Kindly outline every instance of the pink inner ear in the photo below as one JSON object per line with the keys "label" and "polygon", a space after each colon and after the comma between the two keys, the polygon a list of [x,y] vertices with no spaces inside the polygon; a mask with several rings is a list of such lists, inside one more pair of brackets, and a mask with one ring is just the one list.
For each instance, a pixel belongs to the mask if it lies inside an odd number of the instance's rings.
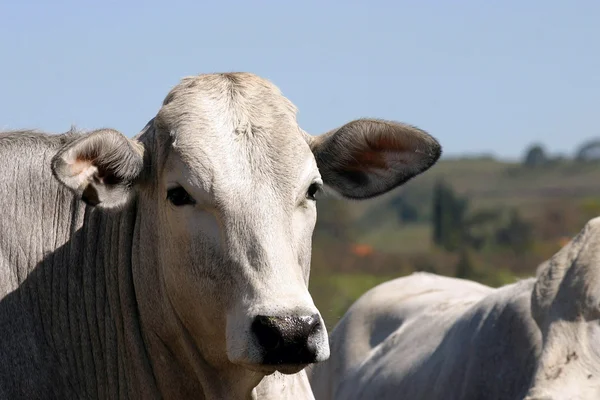
{"label": "pink inner ear", "polygon": [[80,174],[90,167],[92,164],[90,160],[79,158],[77,158],[74,163],[70,165],[70,171],[72,175],[76,175]]}
{"label": "pink inner ear", "polygon": [[387,163],[386,158],[383,152],[371,151],[364,151],[356,154],[354,156],[348,163],[348,169],[353,170],[362,170],[366,168],[387,169]]}
{"label": "pink inner ear", "polygon": [[406,135],[397,135],[386,133],[382,133],[367,138],[367,144],[371,150],[384,153],[384,152],[391,153],[402,153],[414,150],[416,141],[412,140],[410,136]]}
{"label": "pink inner ear", "polygon": [[354,153],[352,159],[348,163],[348,169],[353,170],[376,169],[388,169],[395,164],[405,164],[410,157],[410,152],[409,147],[398,138],[391,135],[381,134],[367,140],[365,151],[358,151]]}

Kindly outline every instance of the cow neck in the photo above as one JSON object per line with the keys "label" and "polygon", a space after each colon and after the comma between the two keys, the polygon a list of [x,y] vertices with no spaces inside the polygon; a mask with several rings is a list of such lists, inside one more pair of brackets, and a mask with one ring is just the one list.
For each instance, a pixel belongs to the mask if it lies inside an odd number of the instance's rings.
{"label": "cow neck", "polygon": [[46,334],[48,342],[60,356],[60,363],[74,382],[84,385],[76,391],[101,398],[154,398],[156,391],[140,330],[137,305],[131,275],[131,249],[135,218],[135,204],[119,212],[109,212],[85,206],[78,201],[70,200],[69,205],[70,211],[63,214],[63,218],[70,219],[69,239],[46,260],[51,273],[52,319]]}
{"label": "cow neck", "polygon": [[0,231],[4,233],[0,238],[0,308],[0,322],[5,332],[0,350],[4,360],[0,369],[0,376],[11,376],[9,356],[17,360],[20,370],[28,371],[28,382],[14,382],[15,387],[26,385],[37,390],[48,390],[59,398],[155,398],[157,393],[141,337],[137,309],[131,276],[131,246],[135,220],[135,203],[126,209],[116,212],[108,212],[88,207],[54,179],[50,168],[52,156],[70,137],[60,135],[49,137],[21,134],[3,142],[0,151],[0,168],[7,173],[0,184],[0,201],[4,206],[4,214],[0,221]]}

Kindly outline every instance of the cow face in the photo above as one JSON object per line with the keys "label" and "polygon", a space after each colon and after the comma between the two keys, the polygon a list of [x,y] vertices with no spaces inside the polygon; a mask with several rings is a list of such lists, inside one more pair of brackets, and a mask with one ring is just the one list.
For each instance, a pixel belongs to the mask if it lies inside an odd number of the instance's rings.
{"label": "cow face", "polygon": [[347,198],[364,199],[385,193],[432,166],[440,157],[441,147],[432,137],[419,129],[398,123],[376,120],[356,120],[316,138],[306,134],[297,125],[295,107],[269,82],[249,73],[204,75],[185,79],[169,93],[156,117],[136,139],[130,140],[114,131],[96,131],[61,151],[55,159],[54,169],[56,177],[90,204],[105,208],[118,207],[137,197],[140,209],[151,210],[157,240],[156,249],[161,277],[168,302],[206,360],[211,364],[232,363],[260,372],[296,372],[308,364],[328,359],[329,351],[326,329],[308,291],[311,239],[316,220],[316,200],[325,189]]}

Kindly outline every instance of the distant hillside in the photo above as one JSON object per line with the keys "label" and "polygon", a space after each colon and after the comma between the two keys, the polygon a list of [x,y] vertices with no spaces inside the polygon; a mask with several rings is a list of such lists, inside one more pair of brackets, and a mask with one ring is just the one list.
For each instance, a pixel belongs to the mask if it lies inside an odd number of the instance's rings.
{"label": "distant hillside", "polygon": [[[500,207],[516,207],[525,218],[538,218],[541,205],[566,201],[580,202],[588,198],[600,197],[600,163],[582,163],[567,161],[552,163],[541,168],[525,168],[518,163],[502,162],[490,158],[466,159],[442,160],[427,172],[415,178],[402,187],[379,198],[362,202],[350,202],[334,200],[323,200],[320,204],[319,221],[328,219],[324,214],[335,208],[338,215],[341,208],[348,219],[347,226],[355,232],[360,242],[378,247],[382,250],[403,252],[422,251],[428,248],[430,243],[430,223],[433,186],[437,181],[442,180],[447,183],[459,194],[469,199],[472,210]],[[405,203],[415,209],[417,216],[416,221],[410,222],[402,221],[398,214],[399,205]]]}

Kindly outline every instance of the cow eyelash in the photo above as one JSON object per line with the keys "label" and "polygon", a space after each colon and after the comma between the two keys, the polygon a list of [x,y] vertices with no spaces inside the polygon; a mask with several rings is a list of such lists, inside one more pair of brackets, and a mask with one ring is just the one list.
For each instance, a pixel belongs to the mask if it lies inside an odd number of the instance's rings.
{"label": "cow eyelash", "polygon": [[188,205],[194,205],[196,202],[183,187],[180,186],[169,189],[167,192],[167,200],[170,201],[173,205],[178,207]]}
{"label": "cow eyelash", "polygon": [[317,182],[313,182],[309,187],[306,194],[306,198],[309,200],[316,201],[316,195],[320,192],[322,188],[321,184]]}

